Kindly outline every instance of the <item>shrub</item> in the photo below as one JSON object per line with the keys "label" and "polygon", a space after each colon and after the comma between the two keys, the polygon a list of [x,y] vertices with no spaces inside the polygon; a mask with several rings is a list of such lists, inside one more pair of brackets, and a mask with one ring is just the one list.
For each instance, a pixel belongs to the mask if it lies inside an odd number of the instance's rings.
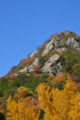
{"label": "shrub", "polygon": [[78,66],[77,64],[73,72],[74,75],[77,76],[78,79],[80,79],[80,63]]}
{"label": "shrub", "polygon": [[41,72],[40,65],[34,65],[34,67],[33,67],[36,72],[39,73]]}
{"label": "shrub", "polygon": [[29,59],[24,59],[20,61],[20,66],[24,66],[23,67],[28,64],[31,64],[34,60],[36,58],[27,58]]}
{"label": "shrub", "polygon": [[40,56],[39,59],[39,63],[42,68],[46,60],[45,56]]}
{"label": "shrub", "polygon": [[[77,63],[77,59],[76,58],[74,52],[73,53],[68,49],[67,51],[63,53],[62,58],[62,62],[64,57],[65,61],[65,67],[67,71],[67,72],[71,72],[73,65]],[[64,63],[64,62],[63,61],[63,63]]]}
{"label": "shrub", "polygon": [[31,73],[31,74],[36,77],[40,77],[41,75],[34,72]]}

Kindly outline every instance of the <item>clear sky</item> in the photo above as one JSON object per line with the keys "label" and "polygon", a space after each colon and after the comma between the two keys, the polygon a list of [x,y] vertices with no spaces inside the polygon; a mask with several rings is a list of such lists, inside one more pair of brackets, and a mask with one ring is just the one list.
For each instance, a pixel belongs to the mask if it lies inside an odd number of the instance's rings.
{"label": "clear sky", "polygon": [[6,74],[10,69],[13,66],[18,65],[20,60],[24,58],[27,58],[28,53],[32,52],[33,51],[47,39],[52,34],[66,30],[72,31],[80,35],[80,0],[0,0],[0,76],[2,76]]}

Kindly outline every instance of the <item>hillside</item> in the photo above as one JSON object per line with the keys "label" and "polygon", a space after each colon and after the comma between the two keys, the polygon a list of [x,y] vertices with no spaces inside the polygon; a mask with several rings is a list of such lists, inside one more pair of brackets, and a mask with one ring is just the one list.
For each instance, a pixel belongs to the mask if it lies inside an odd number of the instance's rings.
{"label": "hillside", "polygon": [[[21,60],[17,66],[13,66],[9,72],[8,73],[8,74],[1,78],[0,79],[0,111],[3,115],[3,112],[8,118],[7,112],[10,111],[10,113],[9,117],[13,115],[11,110],[13,107],[15,105],[19,107],[21,106],[24,111],[24,101],[25,101],[26,108],[30,110],[27,113],[31,111],[31,107],[35,106],[32,110],[33,114],[33,120],[42,120],[43,116],[45,116],[43,120],[59,120],[57,117],[59,115],[60,120],[79,120],[80,119],[66,119],[67,111],[65,114],[63,118],[63,116],[60,112],[58,106],[60,107],[63,112],[63,114],[68,109],[65,107],[65,111],[63,111],[64,106],[69,106],[68,105],[68,102],[69,98],[72,102],[72,99],[76,98],[77,101],[78,99],[75,94],[79,94],[80,88],[80,36],[76,35],[74,32],[65,31],[58,33],[57,33],[50,36],[48,40],[47,39],[43,45],[38,47],[34,52],[30,53],[26,59]],[[24,100],[23,102],[19,101],[20,106],[18,106],[18,102],[16,102],[22,98]],[[53,113],[50,112],[53,110],[57,116],[54,117]],[[40,110],[40,112],[39,116],[35,117],[37,115],[35,114],[39,112]],[[18,120],[18,118],[14,119],[16,117],[14,116],[12,120]],[[72,104],[71,102],[70,104],[72,110],[73,109]],[[64,103],[60,106],[61,101]],[[57,103],[57,107],[53,104]],[[58,98],[60,98],[58,102],[58,104],[57,102]],[[57,111],[54,109],[53,108],[57,108]],[[22,120],[28,120],[26,119],[19,119]],[[39,103],[41,103],[41,106],[39,106]],[[78,103],[74,103],[75,101],[72,103],[77,104]],[[51,106],[51,103],[53,107],[49,107]],[[34,113],[34,108],[36,112]],[[69,115],[70,113],[70,108],[69,110]],[[52,116],[49,118],[50,114]],[[8,99],[7,103],[6,99]],[[32,120],[32,118],[28,119]],[[67,100],[67,102],[64,101]],[[52,102],[55,101],[55,103]],[[80,102],[80,97],[79,100]],[[9,107],[11,106],[12,108]]]}
{"label": "hillside", "polygon": [[38,47],[33,53],[29,54],[27,59],[25,59],[21,60],[18,66],[16,66],[12,67],[10,71],[7,75],[11,75],[16,76],[19,74],[23,73],[23,74],[25,73],[27,75],[31,74],[35,74],[35,75],[39,76],[43,73],[49,73],[53,75],[56,75],[61,72],[69,72],[69,73],[73,72],[72,68],[77,62],[77,65],[80,61],[79,62],[80,52],[80,38],[79,36],[72,32],[67,31],[63,31],[65,32],[58,33],[50,36],[50,37],[43,45]]}

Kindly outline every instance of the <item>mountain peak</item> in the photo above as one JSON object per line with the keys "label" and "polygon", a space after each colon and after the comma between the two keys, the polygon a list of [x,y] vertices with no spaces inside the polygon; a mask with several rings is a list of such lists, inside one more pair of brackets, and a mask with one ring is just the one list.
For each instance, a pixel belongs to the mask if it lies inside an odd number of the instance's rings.
{"label": "mountain peak", "polygon": [[[71,51],[71,52],[75,51],[80,52],[80,37],[73,32],[68,31],[65,31],[51,35],[49,39],[41,46],[38,47],[35,51],[28,55],[28,58],[26,59],[21,60],[18,66],[14,66],[10,71],[8,74],[9,75],[13,74],[14,77],[18,75],[18,74],[22,74],[23,73],[28,75],[32,73],[33,74],[35,74],[39,76],[40,75],[44,72],[49,73],[55,75],[59,74],[58,73],[63,71],[61,60],[62,55],[67,51]],[[64,66],[66,63],[67,65],[65,57],[63,57],[64,62]]]}

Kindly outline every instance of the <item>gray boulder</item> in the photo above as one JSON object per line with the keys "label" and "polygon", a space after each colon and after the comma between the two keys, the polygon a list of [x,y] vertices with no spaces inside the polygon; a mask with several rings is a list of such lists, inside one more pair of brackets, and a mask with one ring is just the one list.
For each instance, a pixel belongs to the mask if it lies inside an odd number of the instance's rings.
{"label": "gray boulder", "polygon": [[55,48],[54,50],[58,52],[62,52],[66,51],[66,48],[64,47],[60,48]]}
{"label": "gray boulder", "polygon": [[53,38],[46,46],[43,52],[42,56],[43,56],[49,53],[49,52],[53,47]]}
{"label": "gray boulder", "polygon": [[62,70],[61,63],[59,62],[56,67],[57,71],[56,75],[61,72],[62,72]]}
{"label": "gray boulder", "polygon": [[66,41],[66,45],[68,45],[70,47],[79,48],[79,44],[78,43],[74,38],[73,36],[72,38],[68,38],[67,43]]}
{"label": "gray boulder", "polygon": [[27,72],[27,66],[23,69],[19,70],[19,73],[26,72]]}
{"label": "gray boulder", "polygon": [[54,66],[54,63],[60,59],[60,56],[57,54],[56,54],[51,57],[50,58],[48,61],[46,61],[42,69],[42,72],[47,72],[52,73],[52,68],[51,68],[53,64]]}
{"label": "gray boulder", "polygon": [[28,71],[30,72],[34,71],[34,66],[37,65],[38,65],[38,58],[36,58],[32,64],[28,66]]}
{"label": "gray boulder", "polygon": [[32,64],[28,66],[28,65],[23,69],[22,69],[18,71],[19,73],[26,72],[30,72],[34,71],[34,66],[37,65],[38,65],[38,58],[36,58]]}

